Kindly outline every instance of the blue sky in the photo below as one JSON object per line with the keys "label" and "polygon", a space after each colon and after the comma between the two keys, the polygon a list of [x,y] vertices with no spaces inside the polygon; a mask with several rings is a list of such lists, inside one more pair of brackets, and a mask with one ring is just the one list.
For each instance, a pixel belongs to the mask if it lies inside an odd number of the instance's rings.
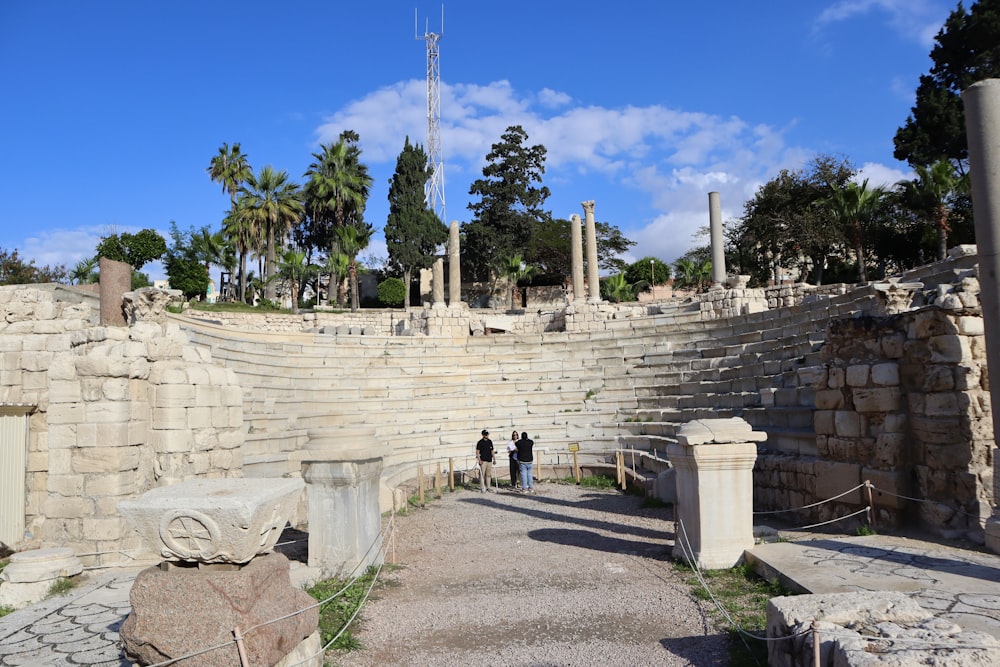
{"label": "blue sky", "polygon": [[[637,244],[627,260],[651,255],[670,262],[700,242],[693,234],[708,223],[708,191],[720,191],[724,220],[737,216],[758,187],[784,168],[799,168],[818,153],[846,157],[875,184],[908,177],[907,166],[892,159],[892,137],[908,116],[919,76],[929,71],[933,37],[957,2],[938,0],[770,0],[766,2],[638,0],[625,3],[463,0],[446,3],[440,48],[442,132],[447,219],[468,221],[468,186],[480,176],[486,155],[508,125],[522,125],[533,143],[547,148],[548,208],[559,218],[582,212],[580,201],[595,199],[597,219],[616,225]],[[166,235],[171,220],[181,228],[218,227],[230,202],[204,170],[223,142],[239,142],[255,170],[270,164],[300,182],[314,152],[348,128],[359,132],[362,157],[374,179],[365,219],[378,229],[367,254],[386,255],[381,228],[388,213],[388,184],[405,137],[426,144],[426,42],[415,37],[415,9],[419,32],[441,32],[442,5],[419,2],[282,2],[2,0],[0,9],[0,245],[40,264],[73,264],[91,255],[102,234],[153,228]]]}

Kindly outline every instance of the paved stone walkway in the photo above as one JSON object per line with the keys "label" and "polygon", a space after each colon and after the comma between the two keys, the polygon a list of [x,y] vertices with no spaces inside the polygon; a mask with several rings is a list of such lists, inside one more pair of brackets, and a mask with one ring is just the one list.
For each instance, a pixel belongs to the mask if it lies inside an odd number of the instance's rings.
{"label": "paved stone walkway", "polygon": [[130,611],[129,591],[138,569],[130,569],[96,575],[91,581],[76,589],[0,618],[0,666],[65,667],[86,665],[106,667],[128,667],[133,663],[121,657],[118,630]]}
{"label": "paved stone walkway", "polygon": [[748,555],[756,570],[775,573],[789,590],[812,593],[833,593],[885,590],[906,593],[922,606],[939,617],[948,619],[965,629],[980,631],[1000,638],[1000,556],[901,537],[874,535],[859,537],[818,537],[796,542],[778,542],[756,546]]}
{"label": "paved stone walkway", "polygon": [[[779,542],[756,546],[750,554],[757,566],[777,575],[792,589],[815,593],[878,590],[895,590],[912,594],[921,605],[966,628],[984,631],[1000,638],[1000,556],[905,538],[878,535],[862,537],[813,537],[797,542]],[[0,618],[0,666],[65,667],[85,665],[105,667],[131,667],[131,663],[120,656],[118,629],[129,612],[128,594],[137,569],[100,573],[79,588]]]}

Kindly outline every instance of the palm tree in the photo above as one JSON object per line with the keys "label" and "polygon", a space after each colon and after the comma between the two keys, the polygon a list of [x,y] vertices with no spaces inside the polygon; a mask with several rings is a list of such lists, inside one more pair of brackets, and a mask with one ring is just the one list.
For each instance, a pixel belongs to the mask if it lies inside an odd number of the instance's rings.
{"label": "palm tree", "polygon": [[312,276],[319,267],[306,263],[306,253],[295,249],[290,248],[283,252],[280,259],[277,263],[277,270],[270,280],[280,280],[289,284],[291,297],[291,314],[298,314],[298,289],[300,284]]}
{"label": "palm tree", "polygon": [[368,225],[360,230],[352,225],[336,228],[337,242],[341,253],[348,257],[348,274],[350,279],[351,293],[351,310],[355,313],[359,308],[359,300],[357,276],[357,263],[356,258],[359,252],[367,246],[374,230]]}
{"label": "palm tree", "polygon": [[858,265],[858,278],[860,283],[867,283],[864,247],[864,228],[874,215],[880,205],[885,194],[885,188],[881,187],[869,188],[867,178],[860,185],[854,182],[849,183],[846,187],[840,187],[833,183],[829,184],[833,194],[825,199],[825,203],[843,228],[853,243]]}
{"label": "palm tree", "polygon": [[270,166],[266,166],[256,175],[251,175],[247,181],[244,192],[246,211],[256,227],[264,231],[263,235],[266,240],[265,267],[265,298],[274,301],[275,289],[271,277],[275,272],[277,244],[284,245],[284,239],[291,227],[301,219],[304,210],[298,185],[289,181],[287,171],[277,171]]}
{"label": "palm tree", "polygon": [[344,283],[349,274],[350,257],[342,253],[335,254],[337,255],[328,256],[327,260],[323,267],[322,271],[330,276],[327,291],[327,301],[330,300],[330,292],[334,290],[334,285],[336,285],[337,295],[337,303],[339,307],[343,307],[346,301],[346,292],[343,288]]}
{"label": "palm tree", "polygon": [[903,180],[897,183],[907,203],[916,209],[929,213],[937,232],[938,243],[937,260],[944,260],[947,255],[948,235],[950,231],[949,218],[950,214],[949,199],[967,185],[967,176],[960,175],[952,163],[944,158],[927,167],[919,166],[915,167],[917,178],[910,181]]}
{"label": "palm tree", "polygon": [[[198,233],[192,234],[191,243],[196,255],[205,265],[206,274],[210,274],[210,266],[215,265],[231,274],[235,272],[236,258],[234,247],[228,241],[223,232],[210,232],[207,227],[203,227]],[[222,284],[222,279],[220,274],[219,289]]]}
{"label": "palm tree", "polygon": [[242,154],[239,143],[234,143],[231,149],[227,143],[223,143],[218,152],[211,160],[206,170],[213,182],[219,182],[222,186],[222,190],[230,195],[232,208],[235,208],[236,197],[244,183],[252,176],[252,171],[249,165],[246,155]]}
{"label": "palm tree", "polygon": [[69,276],[73,284],[80,285],[97,283],[99,279],[98,267],[99,261],[99,257],[96,256],[84,259],[79,261],[70,272]]}
{"label": "palm tree", "polygon": [[314,160],[305,172],[307,178],[304,188],[305,207],[312,221],[312,232],[318,238],[326,239],[331,257],[339,253],[336,229],[352,225],[360,230],[364,228],[363,215],[372,181],[366,166],[360,162],[361,151],[356,145],[358,134],[352,131],[344,131],[336,143],[321,146],[321,152],[313,154]]}
{"label": "palm tree", "polygon": [[245,304],[248,278],[247,269],[248,255],[252,252],[258,252],[264,248],[263,237],[259,228],[255,225],[246,203],[245,197],[240,197],[235,200],[234,205],[223,220],[223,233],[226,237],[229,244],[234,248],[238,255],[239,271],[239,300]]}
{"label": "palm tree", "polygon": [[648,286],[648,281],[642,280],[635,283],[629,283],[624,273],[619,273],[608,277],[601,282],[602,286],[602,294],[608,301],[615,302],[621,302],[634,301],[638,292]]}
{"label": "palm tree", "polygon": [[686,256],[676,260],[673,264],[675,278],[674,287],[680,289],[692,289],[698,292],[703,291],[706,286],[711,283],[712,273],[712,264],[710,260],[699,260],[692,257]]}
{"label": "palm tree", "polygon": [[516,254],[512,256],[504,258],[501,263],[501,273],[507,278],[510,289],[509,293],[510,307],[513,310],[515,301],[515,292],[520,281],[532,277],[537,271],[537,267],[527,265],[523,260],[522,255]]}
{"label": "palm tree", "polygon": [[247,229],[238,228],[249,223],[234,218],[238,211],[238,196],[244,185],[252,175],[247,156],[241,152],[240,143],[234,143],[231,148],[225,141],[206,169],[212,181],[220,183],[224,192],[230,195],[231,205],[226,217],[223,221],[223,231],[227,238],[233,245],[240,256],[239,298],[241,302],[245,301],[246,289],[246,253],[250,252],[250,239]]}

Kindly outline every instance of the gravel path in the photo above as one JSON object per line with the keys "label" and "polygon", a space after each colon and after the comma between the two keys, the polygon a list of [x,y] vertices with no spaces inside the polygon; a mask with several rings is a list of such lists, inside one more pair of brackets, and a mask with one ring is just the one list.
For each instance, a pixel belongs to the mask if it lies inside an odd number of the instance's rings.
{"label": "gravel path", "polygon": [[396,560],[402,567],[385,575],[387,583],[363,611],[361,626],[354,631],[366,649],[329,657],[329,663],[345,667],[387,665],[451,666],[506,665],[556,666],[605,664],[709,667],[727,664],[726,638],[716,632],[669,559],[673,536],[672,511],[668,508],[640,509],[641,498],[563,484],[542,483],[534,495],[457,491],[397,519]]}

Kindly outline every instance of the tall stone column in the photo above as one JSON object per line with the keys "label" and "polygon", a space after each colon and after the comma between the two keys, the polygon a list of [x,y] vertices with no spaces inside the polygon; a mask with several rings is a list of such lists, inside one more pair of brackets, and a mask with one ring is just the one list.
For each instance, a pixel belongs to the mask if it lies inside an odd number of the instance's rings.
{"label": "tall stone column", "polygon": [[101,257],[99,261],[100,276],[99,283],[100,307],[100,323],[104,326],[126,326],[123,310],[123,295],[131,290],[131,280],[132,266],[126,263]]}
{"label": "tall stone column", "polygon": [[723,287],[726,279],[726,271],[724,249],[724,241],[720,197],[718,192],[709,192],[710,226],[711,254],[713,282],[713,288]]}
{"label": "tall stone column", "polygon": [[581,220],[578,214],[573,214],[570,216],[571,238],[571,274],[573,289],[573,301],[580,301],[584,300],[586,295],[584,284],[583,253],[583,245],[581,225]]}
{"label": "tall stone column", "polygon": [[594,216],[594,200],[581,202],[585,213],[587,262],[587,275],[588,287],[590,295],[589,303],[601,303],[599,279],[599,272],[596,237],[596,228]]}
{"label": "tall stone column", "polygon": [[432,307],[439,308],[445,307],[444,288],[444,258],[438,257],[433,264],[432,281]]}
{"label": "tall stone column", "polygon": [[[985,330],[988,369],[1000,376],[1000,293],[997,288],[1000,277],[1000,79],[988,79],[974,84],[964,91],[962,96],[965,107],[975,227],[979,267],[980,298]],[[986,526],[986,545],[992,551],[1000,554],[1000,463],[998,459],[1000,449],[993,449],[993,513]],[[1000,381],[990,382],[991,390],[994,441],[1000,434]]]}
{"label": "tall stone column", "polygon": [[458,307],[461,302],[461,282],[460,259],[460,246],[459,225],[458,221],[452,221],[450,225],[449,232],[448,254],[449,258],[449,298],[448,300],[450,307]]}

